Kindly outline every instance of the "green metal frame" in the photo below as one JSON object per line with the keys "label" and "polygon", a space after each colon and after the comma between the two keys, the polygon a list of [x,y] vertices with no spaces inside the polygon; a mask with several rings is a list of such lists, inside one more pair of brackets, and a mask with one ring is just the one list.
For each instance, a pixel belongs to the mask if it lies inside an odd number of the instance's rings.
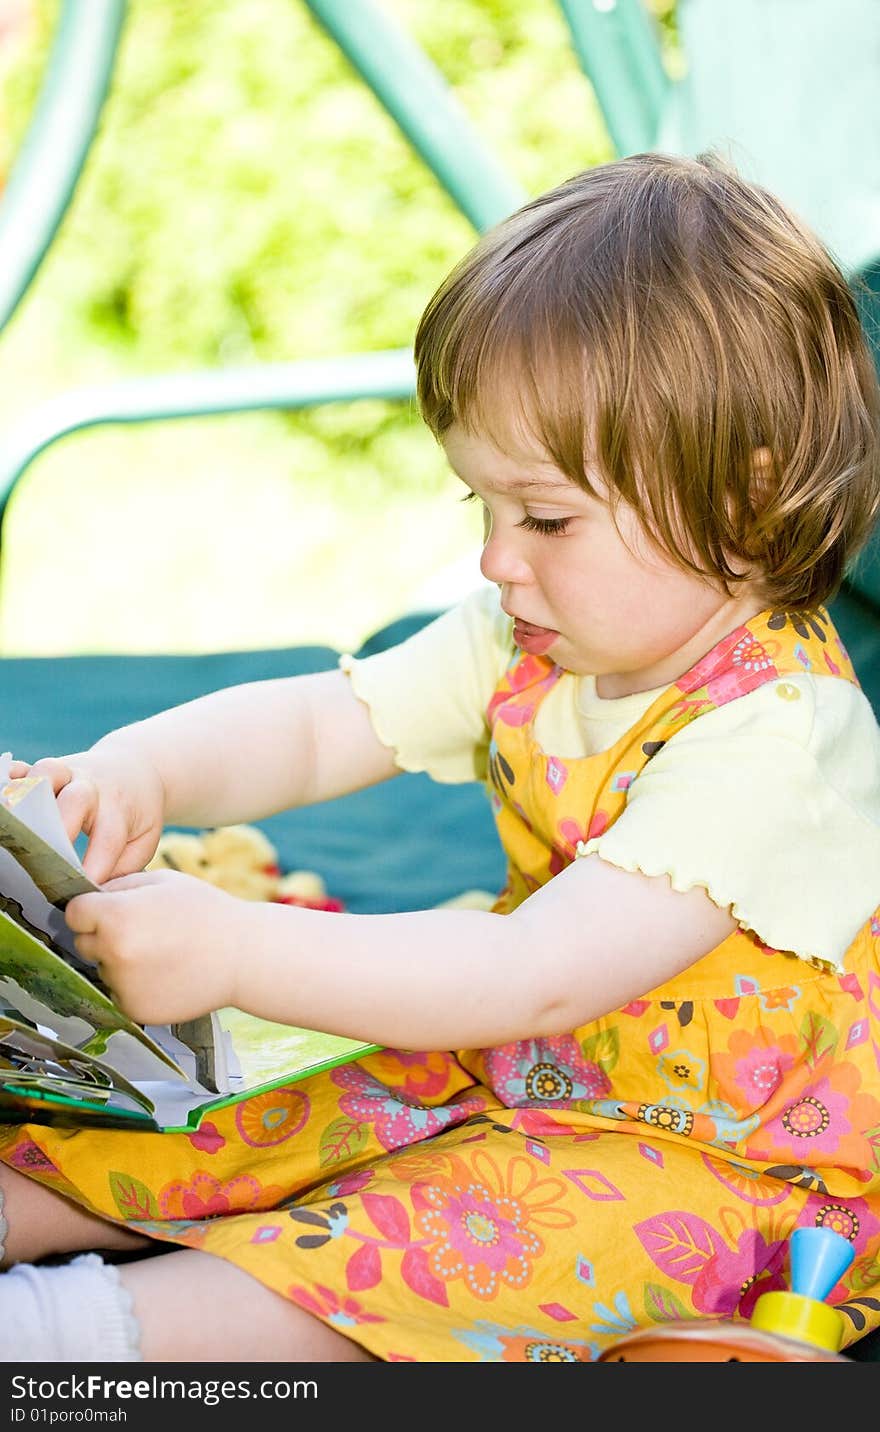
{"label": "green metal frame", "polygon": [[483,231],[517,208],[525,200],[525,193],[497,161],[475,131],[441,74],[419,47],[374,0],[305,0],[307,7],[339,47],[476,230]]}
{"label": "green metal frame", "polygon": [[411,349],[399,349],[325,359],[157,376],[73,390],[36,405],[10,432],[0,451],[0,521],[14,486],[38,455],[62,438],[88,428],[267,410],[293,410],[318,404],[373,398],[406,399],[414,394],[415,376]]}
{"label": "green metal frame", "polygon": [[671,84],[662,60],[656,25],[641,0],[559,0],[580,65],[593,87],[612,142],[619,156],[650,150],[655,144],[660,120]]}
{"label": "green metal frame", "polygon": [[102,0],[96,4],[73,0],[64,0],[36,109],[0,202],[0,332],[14,313],[51,244],[75,190],[96,131],[113,72],[125,11],[125,0]]}
{"label": "green metal frame", "polygon": [[[11,492],[32,462],[48,447],[73,432],[91,427],[261,410],[293,410],[307,406],[377,397],[405,400],[415,393],[415,371],[409,350],[392,350],[330,359],[147,378],[68,392],[38,405],[0,443],[0,532]],[[74,192],[109,88],[126,10],[125,0],[64,0],[47,74],[35,114],[0,207],[0,330],[17,307],[50,245]],[[516,208],[526,197],[477,134],[437,68],[373,0],[303,0],[309,10],[337,44],[478,233]]]}

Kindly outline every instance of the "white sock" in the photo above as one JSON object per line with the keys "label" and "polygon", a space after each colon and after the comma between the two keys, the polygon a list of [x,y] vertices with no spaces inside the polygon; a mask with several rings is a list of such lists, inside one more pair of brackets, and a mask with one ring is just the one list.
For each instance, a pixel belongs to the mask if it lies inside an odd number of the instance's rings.
{"label": "white sock", "polygon": [[[139,1345],[140,1331],[129,1292],[121,1285],[117,1266],[105,1263],[99,1254],[91,1253],[75,1257],[69,1264],[39,1267],[21,1262],[0,1275],[0,1362],[123,1362],[142,1361]],[[0,1237],[6,1230],[0,1220]]]}

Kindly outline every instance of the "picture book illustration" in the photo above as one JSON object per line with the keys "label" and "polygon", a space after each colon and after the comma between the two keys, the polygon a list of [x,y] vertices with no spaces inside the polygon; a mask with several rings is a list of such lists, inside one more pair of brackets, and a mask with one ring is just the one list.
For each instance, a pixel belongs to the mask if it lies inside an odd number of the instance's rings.
{"label": "picture book illustration", "polygon": [[373,1050],[375,1045],[265,1021],[235,1009],[218,1010],[182,1024],[143,1027],[130,1019],[114,1002],[95,968],[79,956],[62,911],[73,896],[96,890],[65,831],[50,783],[40,776],[9,780],[9,753],[0,756],[0,1121],[96,1123],[157,1130],[194,1129],[208,1110],[277,1087]]}

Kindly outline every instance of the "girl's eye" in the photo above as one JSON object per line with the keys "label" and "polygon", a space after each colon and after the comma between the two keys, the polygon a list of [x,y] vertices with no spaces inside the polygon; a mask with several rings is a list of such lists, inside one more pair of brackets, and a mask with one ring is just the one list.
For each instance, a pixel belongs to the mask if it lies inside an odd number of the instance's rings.
{"label": "girl's eye", "polygon": [[567,517],[549,519],[541,518],[526,514],[517,525],[525,530],[546,535],[561,535],[565,533],[571,519]]}

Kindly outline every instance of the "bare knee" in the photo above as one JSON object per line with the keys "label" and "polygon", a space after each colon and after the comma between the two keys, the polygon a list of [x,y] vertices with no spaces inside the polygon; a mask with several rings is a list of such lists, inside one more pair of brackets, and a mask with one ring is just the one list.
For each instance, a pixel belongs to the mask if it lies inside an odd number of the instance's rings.
{"label": "bare knee", "polygon": [[[255,1277],[221,1258],[198,1250],[179,1250],[159,1258],[130,1263],[121,1270],[121,1281],[131,1294],[141,1333],[142,1354],[145,1361],[332,1362],[374,1360],[363,1348],[259,1282]],[[218,1309],[236,1309],[234,1318],[218,1317]]]}
{"label": "bare knee", "polygon": [[0,1190],[7,1229],[0,1267],[5,1268],[16,1262],[30,1262],[45,1256],[91,1250],[126,1251],[148,1246],[150,1240],[86,1211],[69,1199],[0,1162]]}

